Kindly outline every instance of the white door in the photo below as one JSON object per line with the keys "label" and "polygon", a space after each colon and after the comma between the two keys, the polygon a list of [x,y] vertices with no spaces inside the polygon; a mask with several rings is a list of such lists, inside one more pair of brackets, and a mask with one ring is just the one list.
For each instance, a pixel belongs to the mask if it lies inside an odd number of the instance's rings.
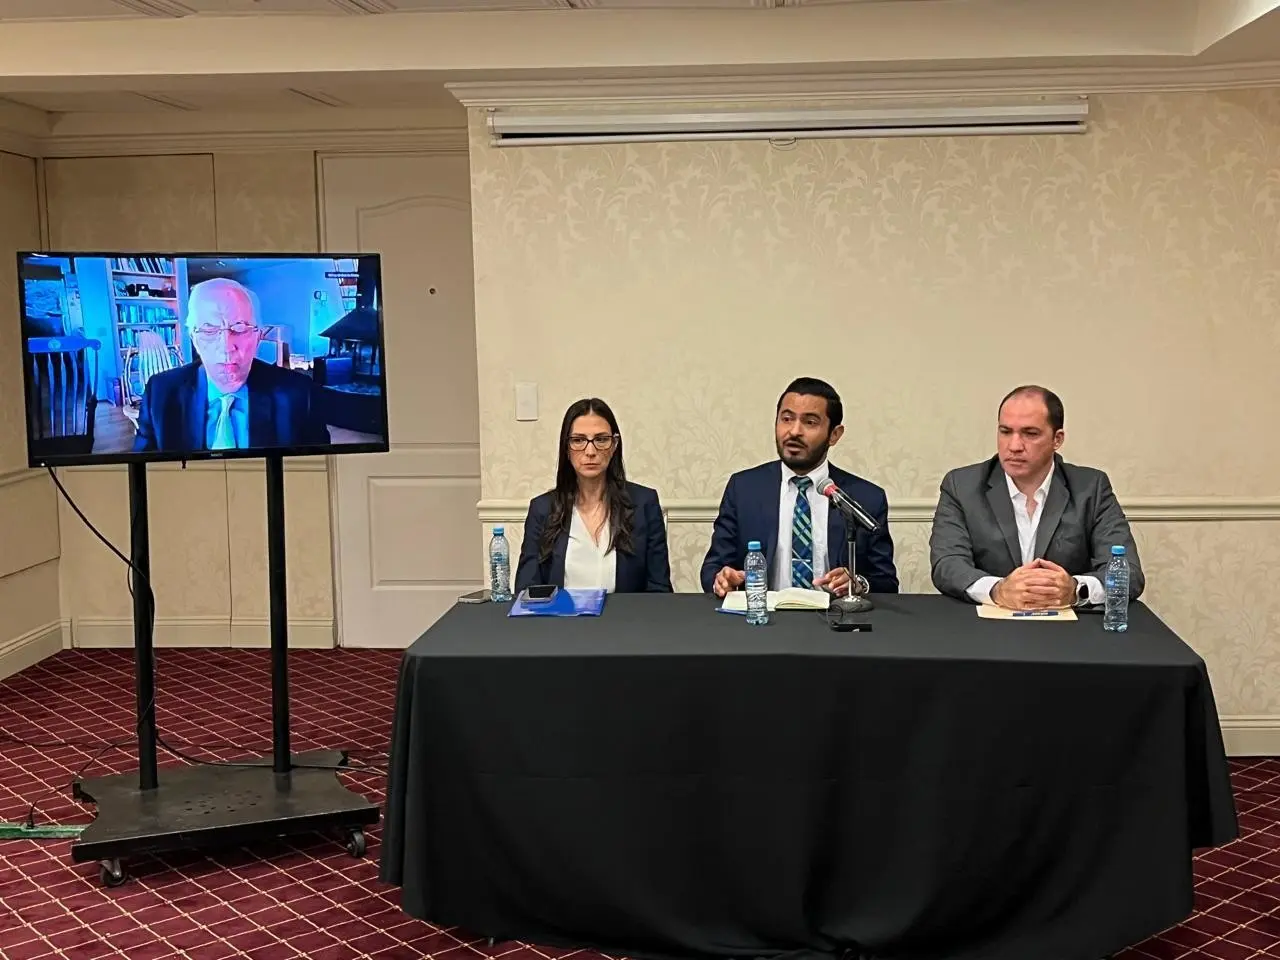
{"label": "white door", "polygon": [[335,588],[341,646],[403,647],[411,643],[464,593],[482,588],[481,529],[476,508],[480,495],[478,403],[468,157],[464,154],[323,156],[319,160],[323,211],[322,240],[325,251],[381,253],[391,451],[387,453],[331,458]]}

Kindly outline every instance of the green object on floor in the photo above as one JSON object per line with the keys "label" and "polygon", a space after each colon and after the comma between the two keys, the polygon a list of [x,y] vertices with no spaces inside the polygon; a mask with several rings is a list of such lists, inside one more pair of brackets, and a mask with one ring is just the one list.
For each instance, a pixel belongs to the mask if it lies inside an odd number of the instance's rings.
{"label": "green object on floor", "polygon": [[0,840],[9,839],[28,839],[73,838],[77,837],[85,830],[85,825],[38,825],[30,827],[22,823],[0,822]]}

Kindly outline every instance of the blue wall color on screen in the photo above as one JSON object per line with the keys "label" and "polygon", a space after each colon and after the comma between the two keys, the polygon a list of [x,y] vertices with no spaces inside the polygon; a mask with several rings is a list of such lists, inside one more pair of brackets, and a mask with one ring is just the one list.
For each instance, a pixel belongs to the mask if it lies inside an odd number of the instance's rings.
{"label": "blue wall color on screen", "polygon": [[[288,345],[293,356],[309,359],[318,353],[327,353],[329,342],[317,335],[341,316],[341,292],[337,280],[325,276],[325,272],[332,272],[332,259],[274,261],[248,260],[229,262],[227,275],[248,287],[257,295],[261,312],[260,323],[281,327],[281,337]],[[317,318],[318,328],[313,324],[312,296],[317,289],[328,293],[329,312]],[[262,355],[266,357],[271,349],[264,345]]]}
{"label": "blue wall color on screen", "polygon": [[98,381],[95,387],[97,397],[101,400],[113,400],[111,382],[120,375],[109,289],[111,281],[106,258],[77,257],[74,262],[74,269],[78,279],[85,336],[102,342],[103,347],[98,354]]}
{"label": "blue wall color on screen", "polygon": [[185,363],[191,363],[195,358],[195,353],[186,328],[188,291],[189,291],[187,262],[186,258],[175,259],[176,291],[178,298],[178,318],[183,327],[181,337],[180,353]]}

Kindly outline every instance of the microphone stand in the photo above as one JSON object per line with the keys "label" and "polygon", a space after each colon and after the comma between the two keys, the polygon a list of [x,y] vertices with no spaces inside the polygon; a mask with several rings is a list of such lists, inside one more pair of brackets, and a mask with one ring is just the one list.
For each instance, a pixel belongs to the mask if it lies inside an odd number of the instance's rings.
{"label": "microphone stand", "polygon": [[864,613],[873,609],[875,605],[865,596],[853,594],[854,583],[857,576],[856,563],[856,541],[857,525],[853,522],[853,518],[846,513],[845,519],[849,530],[848,541],[848,567],[850,578],[846,595],[834,597],[830,605],[837,610],[842,618],[847,615]]}

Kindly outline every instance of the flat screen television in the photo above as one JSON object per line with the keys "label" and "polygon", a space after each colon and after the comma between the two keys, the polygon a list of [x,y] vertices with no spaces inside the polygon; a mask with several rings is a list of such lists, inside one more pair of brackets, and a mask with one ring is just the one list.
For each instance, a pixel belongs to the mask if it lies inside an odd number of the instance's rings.
{"label": "flat screen television", "polygon": [[389,446],[380,257],[375,254],[201,254],[153,252],[65,253],[31,251],[17,254],[29,463],[32,467],[381,452]]}

